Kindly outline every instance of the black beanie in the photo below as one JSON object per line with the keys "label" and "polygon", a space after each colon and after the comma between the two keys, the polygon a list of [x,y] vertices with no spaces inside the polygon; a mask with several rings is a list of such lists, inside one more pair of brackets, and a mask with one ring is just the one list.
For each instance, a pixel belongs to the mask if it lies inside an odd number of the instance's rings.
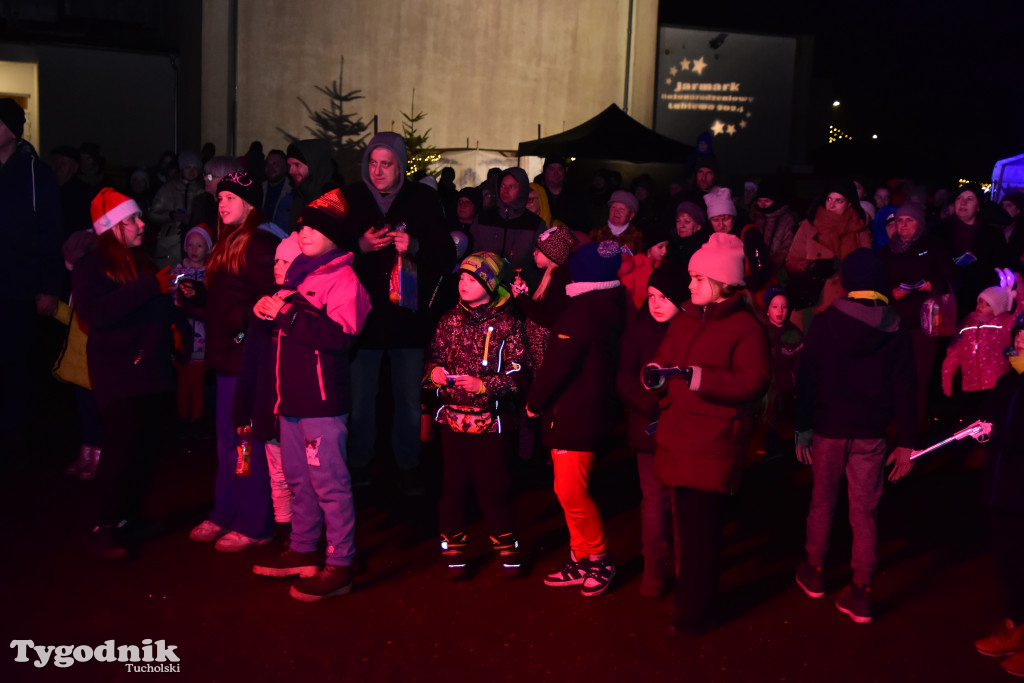
{"label": "black beanie", "polygon": [[873,249],[861,247],[851,252],[842,263],[841,274],[841,282],[847,292],[858,291],[866,291],[883,292],[885,285],[885,267],[881,259]]}
{"label": "black beanie", "polygon": [[319,232],[329,239],[340,248],[345,249],[350,240],[351,235],[347,229],[347,219],[349,212],[349,207],[347,201],[339,189],[335,189],[319,197],[303,208],[297,223],[299,228],[307,226]]}
{"label": "black beanie", "polygon": [[226,191],[235,194],[257,210],[262,206],[262,185],[256,182],[244,171],[233,172],[229,173],[220,180],[217,186],[217,193]]}
{"label": "black beanie", "polygon": [[662,293],[678,308],[682,308],[683,304],[691,299],[689,289],[690,277],[687,265],[667,258],[661,265],[653,270],[648,280],[648,287],[653,287]]}
{"label": "black beanie", "polygon": [[3,122],[16,138],[21,138],[24,132],[25,112],[17,102],[11,98],[2,98],[0,101],[0,122]]}
{"label": "black beanie", "polygon": [[458,193],[457,198],[467,197],[474,205],[476,214],[478,214],[482,211],[483,203],[483,199],[481,191],[477,188],[472,186],[468,186],[461,189]]}

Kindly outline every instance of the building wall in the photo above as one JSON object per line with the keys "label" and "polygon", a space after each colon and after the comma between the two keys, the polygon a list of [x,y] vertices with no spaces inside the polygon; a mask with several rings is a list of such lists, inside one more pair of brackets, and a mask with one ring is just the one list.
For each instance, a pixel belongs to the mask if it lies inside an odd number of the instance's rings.
{"label": "building wall", "polygon": [[[375,0],[371,2],[248,0],[238,3],[237,148],[241,154],[252,140],[261,139],[265,150],[286,144],[277,127],[304,138],[309,120],[298,96],[318,110],[329,102],[315,88],[338,79],[341,57],[345,57],[342,90],[360,89],[365,98],[350,105],[366,122],[377,114],[379,129],[401,132],[402,112],[410,112],[415,87],[415,109],[427,114],[418,130],[430,129],[430,143],[434,146],[514,149],[519,141],[545,135],[561,132],[590,118],[611,103],[628,106],[630,114],[649,126],[652,121],[657,19],[657,0],[605,0],[488,2],[479,0]],[[203,0],[203,137],[227,150],[227,0]],[[629,8],[634,8],[629,102],[624,102]]]}

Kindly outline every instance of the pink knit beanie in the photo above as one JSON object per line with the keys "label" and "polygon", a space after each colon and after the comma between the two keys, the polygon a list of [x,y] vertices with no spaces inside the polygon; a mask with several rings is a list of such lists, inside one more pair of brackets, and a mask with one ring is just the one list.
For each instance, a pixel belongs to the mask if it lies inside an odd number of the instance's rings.
{"label": "pink knit beanie", "polygon": [[690,259],[688,268],[689,270],[727,285],[738,286],[745,286],[744,274],[745,270],[745,258],[742,240],[734,235],[727,233],[713,233],[710,238]]}

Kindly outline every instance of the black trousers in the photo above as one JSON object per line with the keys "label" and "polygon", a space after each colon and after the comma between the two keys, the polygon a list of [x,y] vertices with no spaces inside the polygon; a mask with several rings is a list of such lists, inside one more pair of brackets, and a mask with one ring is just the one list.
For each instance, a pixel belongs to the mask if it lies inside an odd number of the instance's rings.
{"label": "black trousers", "polygon": [[138,519],[147,492],[166,411],[170,409],[169,396],[160,394],[122,399],[100,409],[99,416],[103,437],[103,448],[95,480],[97,497],[97,523],[101,525],[115,525],[124,520]]}
{"label": "black trousers", "polygon": [[990,513],[990,539],[993,557],[1001,590],[1005,617],[1009,618],[1016,624],[1024,624],[1024,511],[1008,511],[993,509]]}
{"label": "black trousers", "polygon": [[718,588],[718,564],[721,539],[721,516],[725,498],[723,494],[704,491],[683,487],[674,487],[673,492],[674,510],[678,541],[677,549],[678,577],[675,586],[674,602],[675,606],[674,625],[685,629],[698,628],[707,625],[716,599]]}
{"label": "black trousers", "polygon": [[440,429],[443,461],[443,486],[439,509],[439,520],[442,534],[451,534],[465,532],[467,527],[466,510],[466,500],[469,490],[473,489],[491,534],[496,536],[514,531],[510,494],[510,478],[507,461],[513,442],[513,435],[509,433],[494,433],[472,434],[454,432],[445,425]]}

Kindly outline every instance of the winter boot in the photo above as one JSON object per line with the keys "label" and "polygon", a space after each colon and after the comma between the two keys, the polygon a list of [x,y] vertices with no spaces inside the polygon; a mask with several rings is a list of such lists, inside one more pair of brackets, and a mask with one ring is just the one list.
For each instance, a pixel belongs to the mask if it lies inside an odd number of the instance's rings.
{"label": "winter boot", "polygon": [[441,534],[441,541],[442,559],[449,579],[458,580],[466,578],[468,570],[465,554],[468,543],[468,537],[466,533],[458,533],[449,535]]}
{"label": "winter boot", "polygon": [[519,543],[514,533],[510,532],[496,536],[491,536],[490,538],[494,551],[498,553],[499,560],[501,564],[502,571],[507,578],[514,578],[518,577],[523,573],[522,560]]}

